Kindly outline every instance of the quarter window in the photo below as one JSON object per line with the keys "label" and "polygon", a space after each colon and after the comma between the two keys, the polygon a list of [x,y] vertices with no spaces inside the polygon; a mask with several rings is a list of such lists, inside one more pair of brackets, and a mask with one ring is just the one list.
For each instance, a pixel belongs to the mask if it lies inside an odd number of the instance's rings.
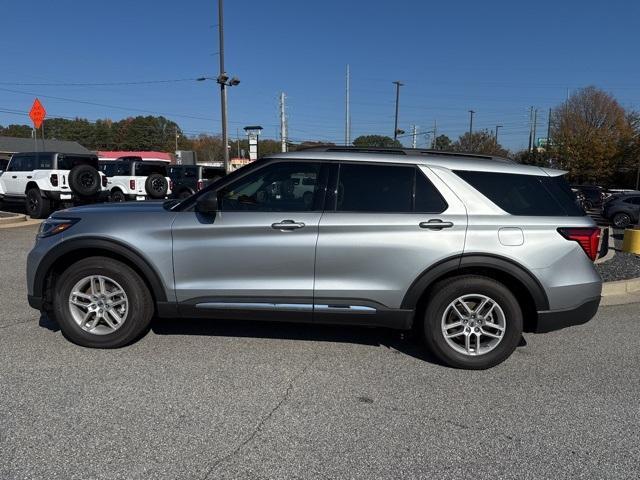
{"label": "quarter window", "polygon": [[223,189],[219,197],[222,211],[293,212],[310,211],[317,210],[320,200],[319,196],[324,193],[324,189],[318,189],[318,180],[321,167],[320,163],[294,162],[277,162],[255,171],[241,178]]}

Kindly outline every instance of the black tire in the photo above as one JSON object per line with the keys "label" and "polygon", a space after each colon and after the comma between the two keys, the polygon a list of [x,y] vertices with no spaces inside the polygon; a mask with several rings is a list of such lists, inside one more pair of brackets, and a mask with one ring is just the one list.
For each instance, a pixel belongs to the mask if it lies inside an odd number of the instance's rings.
{"label": "black tire", "polygon": [[110,194],[110,201],[113,202],[124,202],[126,201],[126,197],[124,193],[122,191],[115,189]]}
{"label": "black tire", "polygon": [[36,188],[32,188],[26,192],[26,198],[25,209],[27,214],[34,219],[45,219],[50,215],[52,208],[51,202],[42,196],[41,192]]}
{"label": "black tire", "polygon": [[[54,315],[60,326],[62,333],[72,342],[82,346],[93,348],[115,348],[127,345],[138,339],[148,328],[154,312],[154,305],[152,297],[147,287],[142,279],[135,271],[125,264],[114,259],[103,257],[89,257],[73,264],[62,273],[55,285],[53,304]],[[121,327],[114,331],[103,335],[97,335],[83,330],[74,319],[69,306],[69,299],[72,289],[81,279],[92,275],[103,275],[116,281],[124,290],[128,298],[129,308]]]}
{"label": "black tire", "polygon": [[618,213],[617,213],[613,216],[612,221],[613,225],[618,228],[624,228],[628,227],[631,223],[631,219],[630,215],[622,212]]}
{"label": "black tire", "polygon": [[585,211],[589,211],[589,210],[593,209],[593,205],[591,201],[589,200],[585,200],[583,203],[583,208]]}
{"label": "black tire", "polygon": [[99,172],[95,168],[90,165],[83,164],[74,166],[70,171],[68,177],[69,185],[72,191],[78,195],[84,197],[90,197],[95,195],[101,190],[101,178]]}
{"label": "black tire", "polygon": [[160,199],[165,198],[167,193],[168,187],[168,183],[165,177],[157,173],[153,173],[146,178],[145,185],[145,190],[150,198],[155,199]]}
{"label": "black tire", "polygon": [[[445,280],[434,286],[427,300],[427,306],[425,311],[423,335],[427,349],[445,364],[455,368],[470,369],[487,369],[499,364],[508,358],[519,344],[521,338],[523,325],[522,313],[518,302],[512,293],[505,285],[491,278],[475,275],[465,275]],[[474,356],[461,353],[448,344],[442,331],[442,318],[450,304],[463,295],[483,295],[492,299],[498,304],[504,314],[504,332],[500,341],[493,349],[483,354]]]}
{"label": "black tire", "polygon": [[190,197],[193,194],[189,191],[187,190],[183,190],[178,196],[178,198],[182,200]]}

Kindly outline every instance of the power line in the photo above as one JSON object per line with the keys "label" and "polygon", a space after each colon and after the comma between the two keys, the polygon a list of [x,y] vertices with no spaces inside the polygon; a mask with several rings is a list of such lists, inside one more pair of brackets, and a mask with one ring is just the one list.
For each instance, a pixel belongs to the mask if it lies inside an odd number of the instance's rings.
{"label": "power line", "polygon": [[89,82],[85,83],[77,82],[37,82],[39,83],[31,82],[0,82],[0,85],[13,86],[55,86],[59,87],[68,86],[128,86],[139,85],[162,84],[197,81],[197,78],[193,78],[174,79],[156,80],[130,81],[118,82]]}

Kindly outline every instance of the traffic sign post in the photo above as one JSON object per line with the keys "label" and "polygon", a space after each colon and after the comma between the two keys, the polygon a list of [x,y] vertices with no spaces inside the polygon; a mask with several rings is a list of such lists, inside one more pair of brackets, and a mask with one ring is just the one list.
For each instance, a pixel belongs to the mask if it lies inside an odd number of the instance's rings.
{"label": "traffic sign post", "polygon": [[[46,111],[44,107],[37,97],[34,101],[30,111],[29,112],[29,116],[33,123],[34,127],[34,143],[37,152],[37,130],[41,127],[46,116]],[[45,150],[44,135],[44,127],[42,127],[42,133],[43,151]]]}

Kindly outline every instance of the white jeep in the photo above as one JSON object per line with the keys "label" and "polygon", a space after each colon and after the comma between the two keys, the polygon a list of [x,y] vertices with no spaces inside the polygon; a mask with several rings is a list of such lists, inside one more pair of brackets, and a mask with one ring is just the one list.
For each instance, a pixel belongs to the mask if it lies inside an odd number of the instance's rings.
{"label": "white jeep", "polygon": [[171,192],[166,163],[155,161],[145,161],[140,157],[121,157],[114,160],[106,160],[100,161],[99,168],[107,177],[107,188],[110,194],[110,201],[119,202],[130,200],[165,199]]}
{"label": "white jeep", "polygon": [[7,203],[23,204],[27,213],[33,218],[47,218],[51,212],[61,205],[74,205],[98,202],[106,200],[108,196],[106,189],[107,179],[98,169],[98,159],[96,155],[84,154],[68,154],[53,152],[26,152],[13,154],[6,169],[0,177],[0,199]]}

